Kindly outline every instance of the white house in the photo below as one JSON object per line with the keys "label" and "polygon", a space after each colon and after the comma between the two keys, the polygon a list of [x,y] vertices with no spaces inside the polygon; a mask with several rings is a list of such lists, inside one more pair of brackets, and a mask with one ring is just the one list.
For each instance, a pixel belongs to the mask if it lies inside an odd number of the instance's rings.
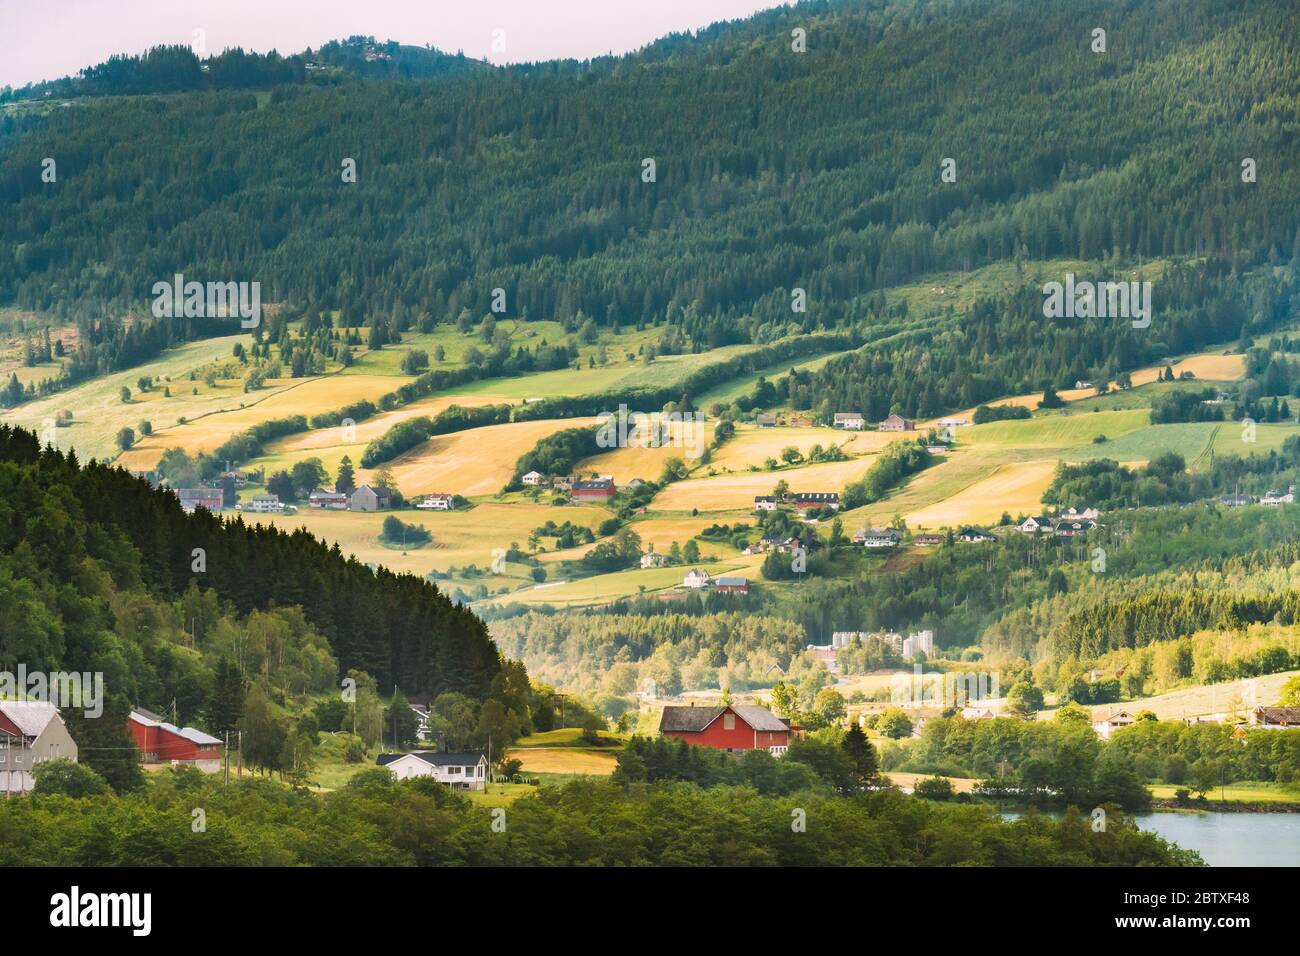
{"label": "white house", "polygon": [[277,494],[268,493],[253,496],[243,510],[260,513],[282,513],[286,507]]}
{"label": "white house", "polygon": [[78,747],[69,734],[57,709],[52,703],[28,701],[0,701],[0,794],[28,792],[34,788],[33,767],[46,760],[67,759],[78,761]]}
{"label": "white house", "polygon": [[1293,488],[1284,493],[1277,491],[1271,490],[1260,498],[1260,504],[1265,505],[1278,505],[1294,503],[1295,497]]}
{"label": "white house", "polygon": [[862,531],[862,543],[865,548],[877,550],[884,549],[890,549],[898,546],[901,539],[899,532],[892,528],[869,528]]}
{"label": "white house", "polygon": [[649,568],[656,568],[665,566],[667,560],[667,556],[661,553],[651,551],[641,556],[640,561],[640,567],[644,569]]}
{"label": "white house", "polygon": [[394,777],[400,780],[422,777],[430,777],[457,790],[485,790],[488,768],[486,757],[480,752],[442,753],[416,751],[408,754],[380,754],[377,758],[377,764],[388,768]]}
{"label": "white house", "polygon": [[968,426],[970,423],[968,419],[961,417],[951,417],[938,420],[937,424],[942,427],[959,427]]}
{"label": "white house", "polygon": [[1064,519],[1073,520],[1088,520],[1095,521],[1100,517],[1100,513],[1097,508],[1089,507],[1079,508],[1072,506],[1067,508],[1061,513],[1060,517]]}
{"label": "white house", "polygon": [[530,471],[521,478],[522,483],[527,486],[539,486],[544,484],[544,476],[536,471]]}
{"label": "white house", "polygon": [[1136,718],[1127,711],[1121,710],[1109,713],[1104,717],[1093,720],[1093,728],[1100,737],[1104,740],[1108,739],[1116,730],[1134,723]]}
{"label": "white house", "polygon": [[1040,532],[1050,533],[1053,529],[1052,523],[1050,518],[1046,516],[1037,516],[1027,518],[1017,526],[1017,530],[1025,534],[1031,534]]}
{"label": "white house", "polygon": [[686,574],[683,580],[683,586],[688,588],[701,589],[709,587],[712,579],[708,572],[700,568],[694,568]]}
{"label": "white house", "polygon": [[863,415],[859,413],[834,413],[833,427],[849,430],[862,430],[865,425],[865,420]]}
{"label": "white house", "polygon": [[416,505],[416,509],[429,510],[454,510],[454,496],[450,494],[427,494]]}
{"label": "white house", "polygon": [[957,536],[957,540],[967,543],[988,543],[996,541],[996,536],[982,529],[974,528],[962,528]]}
{"label": "white house", "polygon": [[777,507],[777,501],[775,496],[755,496],[754,501],[754,507],[756,511],[774,511]]}

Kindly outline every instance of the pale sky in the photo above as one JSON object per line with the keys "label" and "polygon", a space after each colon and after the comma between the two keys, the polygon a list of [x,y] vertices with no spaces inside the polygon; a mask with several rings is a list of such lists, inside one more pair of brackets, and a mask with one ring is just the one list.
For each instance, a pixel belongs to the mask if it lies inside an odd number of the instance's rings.
{"label": "pale sky", "polygon": [[[430,44],[445,51],[502,63],[570,57],[581,59],[633,50],[667,33],[698,29],[716,21],[740,18],[781,4],[776,0],[0,0],[0,87],[69,76],[116,53],[137,54],[151,46],[167,43],[195,46],[200,36],[212,53],[233,45],[260,52],[276,49],[285,55],[357,34],[419,46]],[[504,29],[505,52],[493,52],[493,33]]]}

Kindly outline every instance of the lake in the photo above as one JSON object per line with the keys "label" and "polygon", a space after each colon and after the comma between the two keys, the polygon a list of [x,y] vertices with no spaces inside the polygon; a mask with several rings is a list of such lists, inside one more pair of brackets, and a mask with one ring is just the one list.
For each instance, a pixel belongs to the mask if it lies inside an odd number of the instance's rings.
{"label": "lake", "polygon": [[1183,848],[1196,850],[1210,866],[1280,866],[1292,867],[1300,865],[1300,813],[1250,813],[1216,812],[1194,813],[1155,812],[1137,817],[1139,828],[1153,832]]}
{"label": "lake", "polygon": [[[1244,813],[1222,812],[1184,813],[1158,811],[1137,816],[1137,824],[1141,829],[1153,832],[1183,848],[1197,851],[1209,866],[1294,867],[1300,865],[1300,813]],[[1022,813],[1011,811],[1000,814],[1007,819],[1017,819]]]}

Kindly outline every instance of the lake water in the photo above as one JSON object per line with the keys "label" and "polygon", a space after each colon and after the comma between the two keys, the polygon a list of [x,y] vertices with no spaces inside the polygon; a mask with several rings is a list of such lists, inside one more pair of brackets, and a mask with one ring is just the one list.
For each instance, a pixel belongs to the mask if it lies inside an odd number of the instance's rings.
{"label": "lake water", "polygon": [[1138,827],[1158,834],[1181,847],[1198,851],[1210,866],[1300,866],[1300,813],[1244,813],[1222,812],[1190,813],[1154,812],[1137,817]]}
{"label": "lake water", "polygon": [[[1234,866],[1291,867],[1300,866],[1300,813],[1252,813],[1208,812],[1198,813],[1154,812],[1136,817],[1139,828],[1155,833],[1183,848],[1197,851],[1209,866]],[[1019,812],[1005,812],[1002,816],[1011,819],[1021,816]]]}

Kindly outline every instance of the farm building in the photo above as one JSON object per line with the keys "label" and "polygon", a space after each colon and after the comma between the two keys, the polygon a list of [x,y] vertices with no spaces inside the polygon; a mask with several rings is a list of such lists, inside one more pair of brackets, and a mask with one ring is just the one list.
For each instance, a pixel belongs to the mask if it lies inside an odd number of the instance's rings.
{"label": "farm building", "polygon": [[864,428],[865,424],[865,420],[863,415],[859,413],[834,413],[833,426],[837,428],[848,430],[860,430]]}
{"label": "farm building", "polygon": [[485,755],[479,752],[439,753],[423,751],[417,751],[406,754],[380,754],[377,758],[377,765],[387,768],[394,777],[400,780],[418,777],[430,777],[457,790],[484,790],[487,782],[488,767]]}
{"label": "farm building", "polygon": [[187,513],[193,513],[198,507],[202,507],[211,512],[221,511],[224,503],[222,490],[218,488],[189,488],[176,491],[183,509]]}
{"label": "farm building", "polygon": [[574,482],[571,493],[574,500],[580,502],[594,502],[603,504],[608,502],[615,494],[617,489],[613,480],[608,478]]}
{"label": "farm building", "polygon": [[391,495],[389,489],[385,487],[372,487],[368,485],[363,485],[355,490],[350,497],[350,510],[367,512],[381,510],[389,508],[391,504]]}
{"label": "farm building", "polygon": [[1285,707],[1275,707],[1257,706],[1250,712],[1249,721],[1250,725],[1268,729],[1293,729],[1300,728],[1300,707],[1293,706]]}
{"label": "farm building", "polygon": [[747,579],[742,576],[733,576],[723,575],[714,579],[714,588],[719,592],[747,593],[749,585]]}
{"label": "farm building", "polygon": [[541,486],[546,483],[543,475],[536,471],[531,471],[522,476],[521,480],[524,485],[529,486]]}
{"label": "farm building", "polygon": [[455,509],[454,496],[450,494],[429,494],[422,497],[415,505],[416,509],[429,510],[440,510],[449,511]]}
{"label": "farm building", "polygon": [[839,509],[839,494],[830,492],[798,492],[791,495],[795,507],[801,509],[820,508],[829,507],[835,510]]}
{"label": "farm building", "polygon": [[761,413],[756,416],[755,421],[756,425],[761,428],[775,427],[777,423],[777,418],[775,414],[767,413]]}
{"label": "farm building", "polygon": [[63,759],[78,760],[78,748],[68,732],[57,707],[53,703],[28,701],[0,701],[0,794],[31,792],[34,786],[32,771],[35,765],[47,760]]}
{"label": "farm building", "polygon": [[937,547],[941,546],[945,543],[946,539],[943,534],[931,533],[918,533],[913,536],[913,544],[919,547]]}
{"label": "farm building", "polygon": [[896,414],[892,414],[879,424],[879,431],[896,432],[906,432],[915,431],[915,421],[910,419],[906,419]]}
{"label": "farm building", "polygon": [[208,774],[220,772],[222,755],[222,740],[190,727],[181,728],[167,722],[160,716],[142,708],[133,708],[129,718],[129,729],[146,763],[192,764]]}
{"label": "farm building", "polygon": [[733,752],[758,749],[767,750],[775,755],[782,755],[788,749],[791,727],[762,706],[750,705],[704,707],[684,706],[668,706],[663,709],[659,730],[662,735],[686,741],[690,744]]}
{"label": "farm building", "polygon": [[754,501],[754,511],[774,511],[777,507],[777,499],[773,496],[755,496]]}
{"label": "farm building", "polygon": [[346,510],[351,502],[348,494],[336,491],[329,491],[318,488],[310,493],[308,503],[311,508],[338,510]]}

